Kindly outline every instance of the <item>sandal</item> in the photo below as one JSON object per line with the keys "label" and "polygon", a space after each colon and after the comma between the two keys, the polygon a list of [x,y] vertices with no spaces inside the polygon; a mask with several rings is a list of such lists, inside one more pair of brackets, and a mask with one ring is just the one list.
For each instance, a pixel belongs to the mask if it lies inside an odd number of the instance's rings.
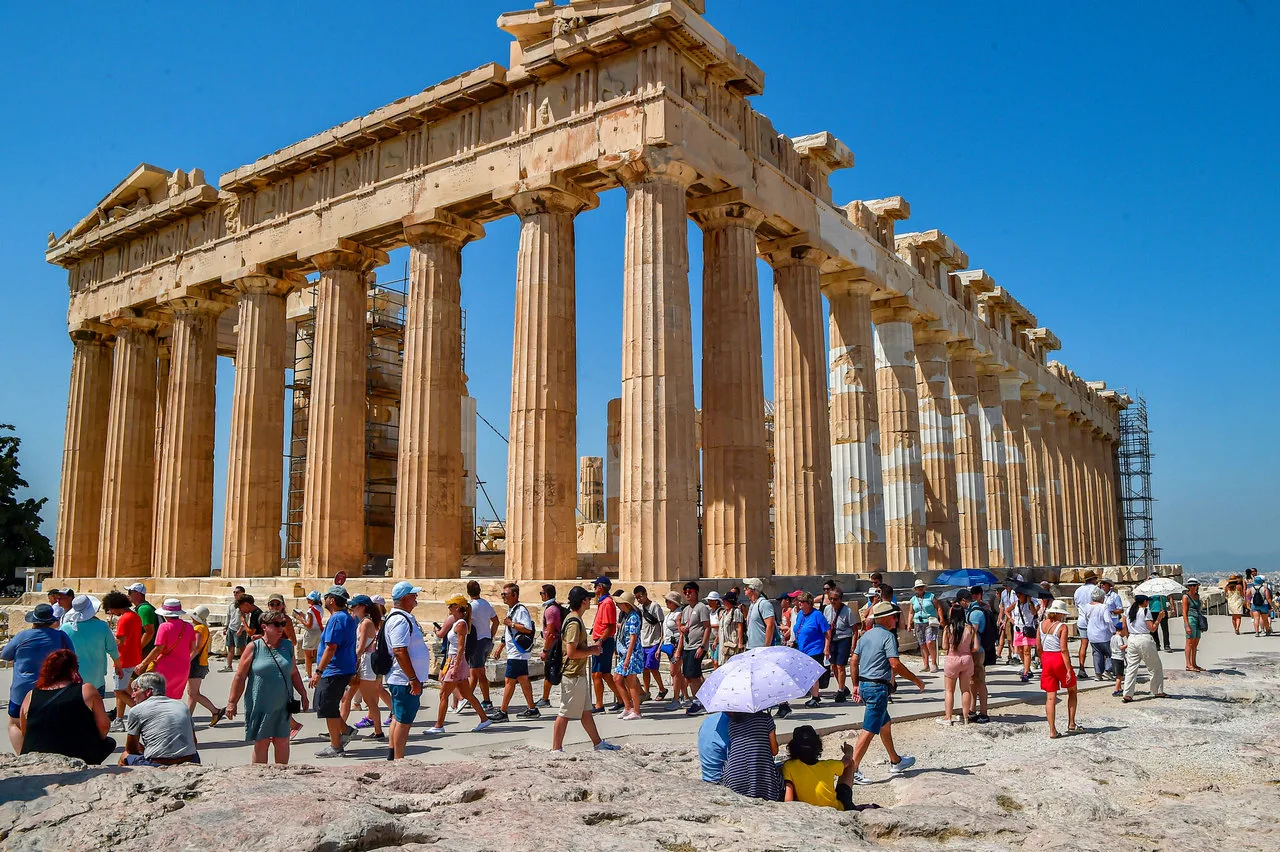
{"label": "sandal", "polygon": [[302,724],[291,719],[291,726],[289,736],[290,741],[294,740],[303,728]]}
{"label": "sandal", "polygon": [[1049,734],[1049,739],[1054,739],[1063,738],[1063,734],[1057,732]]}
{"label": "sandal", "polygon": [[1169,697],[1167,693],[1163,693],[1154,694],[1153,697],[1156,698],[1167,698]]}
{"label": "sandal", "polygon": [[1077,724],[1069,727],[1068,730],[1068,734],[1082,734],[1087,733],[1086,729],[1081,726]]}
{"label": "sandal", "polygon": [[1126,696],[1122,698],[1123,703],[1131,703],[1134,701],[1133,697],[1127,696]]}

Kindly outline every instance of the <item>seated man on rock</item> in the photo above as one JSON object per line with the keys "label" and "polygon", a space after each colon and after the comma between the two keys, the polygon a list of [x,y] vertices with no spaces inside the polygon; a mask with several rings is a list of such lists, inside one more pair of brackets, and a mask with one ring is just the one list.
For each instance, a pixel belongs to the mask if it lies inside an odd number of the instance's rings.
{"label": "seated man on rock", "polygon": [[155,671],[136,676],[130,686],[131,697],[134,703],[125,713],[124,724],[127,737],[120,765],[135,766],[166,766],[184,763],[200,763],[191,712],[183,701],[166,697],[166,678]]}

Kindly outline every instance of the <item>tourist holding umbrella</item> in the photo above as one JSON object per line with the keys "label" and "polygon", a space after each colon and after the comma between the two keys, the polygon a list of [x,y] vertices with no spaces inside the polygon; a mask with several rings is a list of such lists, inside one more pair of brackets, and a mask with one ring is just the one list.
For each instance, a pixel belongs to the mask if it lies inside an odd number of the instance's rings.
{"label": "tourist holding umbrella", "polygon": [[1155,632],[1160,621],[1165,617],[1167,610],[1154,615],[1150,612],[1148,595],[1135,594],[1133,603],[1126,614],[1125,624],[1128,634],[1125,653],[1124,702],[1131,702],[1136,688],[1139,664],[1145,664],[1151,674],[1150,690],[1154,697],[1167,697],[1163,691],[1163,669],[1155,639]]}

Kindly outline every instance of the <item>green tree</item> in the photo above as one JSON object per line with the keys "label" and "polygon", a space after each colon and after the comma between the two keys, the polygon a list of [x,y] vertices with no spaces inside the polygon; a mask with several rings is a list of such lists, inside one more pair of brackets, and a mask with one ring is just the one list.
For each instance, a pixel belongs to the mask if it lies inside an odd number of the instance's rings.
{"label": "green tree", "polygon": [[[40,512],[48,498],[18,500],[17,493],[19,489],[28,487],[28,483],[20,477],[18,457],[21,439],[14,435],[0,434],[0,589],[18,582],[17,569],[32,566],[46,567],[53,564],[53,550],[48,538],[40,532],[41,521]],[[0,423],[0,431],[15,431],[12,425]]]}

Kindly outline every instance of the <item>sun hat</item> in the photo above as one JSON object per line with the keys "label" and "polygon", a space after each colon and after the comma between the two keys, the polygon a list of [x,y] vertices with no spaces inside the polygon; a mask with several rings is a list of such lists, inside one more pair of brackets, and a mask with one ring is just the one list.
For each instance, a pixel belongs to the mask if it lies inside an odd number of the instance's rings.
{"label": "sun hat", "polygon": [[795,590],[784,596],[789,598],[796,599],[800,597],[804,593],[803,590]]}
{"label": "sun hat", "polygon": [[79,622],[92,620],[101,607],[101,600],[91,595],[76,595],[73,600],[71,608],[66,617],[68,621]]}
{"label": "sun hat", "polygon": [[1065,616],[1069,616],[1070,613],[1064,600],[1055,600],[1050,606],[1048,610],[1048,614],[1057,614]]}
{"label": "sun hat", "polygon": [[411,581],[403,580],[396,583],[393,588],[391,594],[392,601],[396,601],[409,594],[418,594],[422,592],[422,588],[414,586]]}
{"label": "sun hat", "polygon": [[317,590],[313,590],[307,594],[306,599],[312,602],[321,602],[322,598],[321,593]]}
{"label": "sun hat", "polygon": [[1111,579],[1104,576],[1099,580],[1099,584],[1106,584],[1110,586],[1114,586],[1114,581]]}
{"label": "sun hat", "polygon": [[164,599],[163,605],[157,611],[157,616],[168,618],[176,618],[187,614],[182,607],[180,599],[174,598]]}
{"label": "sun hat", "polygon": [[683,597],[678,593],[673,591],[668,593],[664,597],[665,600],[678,605],[683,603]]}
{"label": "sun hat", "polygon": [[272,602],[279,602],[282,604],[286,601],[283,595],[279,593],[271,593],[268,598],[268,605]]}
{"label": "sun hat", "polygon": [[[1189,579],[1185,583],[1186,586],[1200,586],[1200,581],[1194,577]],[[1255,584],[1260,584],[1263,582],[1261,577],[1259,577],[1255,580]]]}
{"label": "sun hat", "polygon": [[[1265,581],[1263,577],[1259,575],[1254,578],[1253,582],[1255,586],[1259,586],[1264,585]],[[1189,580],[1188,585],[1192,584]]]}
{"label": "sun hat", "polygon": [[708,601],[721,601],[722,598],[718,591],[711,591],[706,595],[705,600]]}
{"label": "sun hat", "polygon": [[760,592],[763,589],[764,585],[762,580],[758,578],[751,578],[746,580],[744,584],[746,588],[752,589]]}
{"label": "sun hat", "polygon": [[191,616],[193,621],[204,626],[208,626],[209,607],[201,605],[193,609]]}
{"label": "sun hat", "polygon": [[146,586],[141,582],[128,585],[125,590],[127,592],[137,592],[144,595],[147,593]]}
{"label": "sun hat", "polygon": [[602,586],[607,589],[611,588],[611,580],[607,576],[599,575],[592,584],[595,586]]}
{"label": "sun hat", "polygon": [[926,588],[928,584],[924,580],[920,579],[916,579],[913,584],[913,588]]}
{"label": "sun hat", "polygon": [[880,592],[878,588],[872,586],[866,593],[866,597],[869,599],[880,596]]}
{"label": "sun hat", "polygon": [[49,624],[58,621],[53,612],[52,606],[47,603],[42,603],[37,605],[33,610],[25,616],[25,622],[33,624]]}
{"label": "sun hat", "polygon": [[617,596],[617,603],[625,605],[634,608],[635,606],[635,598],[633,593],[624,591]]}
{"label": "sun hat", "polygon": [[871,613],[872,618],[880,618],[895,615],[899,613],[898,608],[890,603],[881,601],[874,606]]}
{"label": "sun hat", "polygon": [[373,602],[369,596],[363,594],[359,594],[352,598],[348,603],[348,607],[363,606],[371,606]]}
{"label": "sun hat", "polygon": [[458,594],[448,598],[445,602],[446,606],[465,606],[468,602],[467,598],[460,594]]}

